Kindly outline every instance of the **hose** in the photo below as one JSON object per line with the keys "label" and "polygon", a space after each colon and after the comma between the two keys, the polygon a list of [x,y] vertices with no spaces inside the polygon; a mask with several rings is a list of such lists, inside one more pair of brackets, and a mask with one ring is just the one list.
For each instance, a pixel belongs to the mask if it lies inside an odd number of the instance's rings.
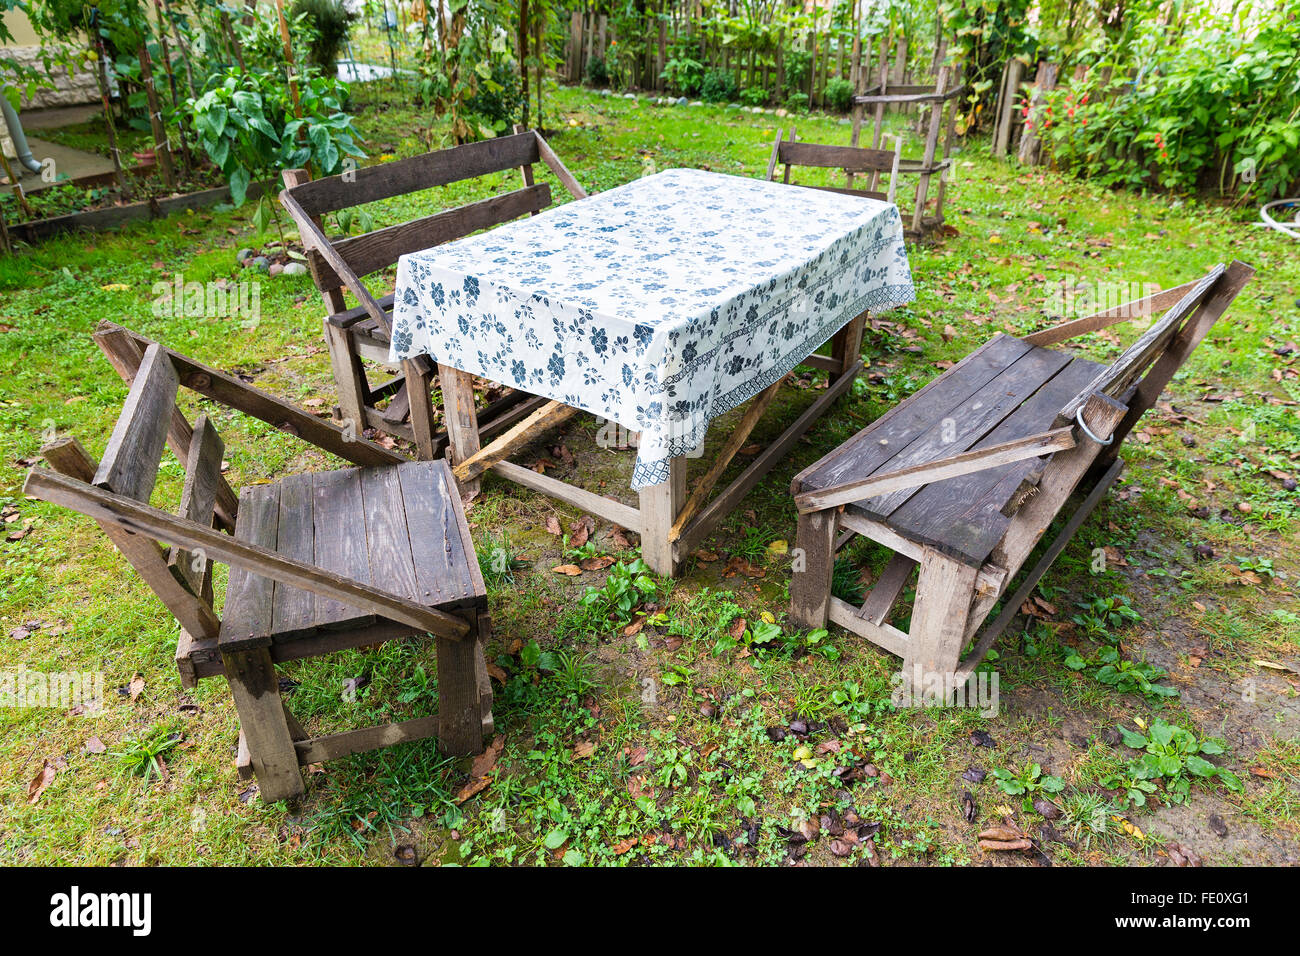
{"label": "hose", "polygon": [[35,159],[28,144],[17,114],[10,103],[7,96],[0,95],[0,111],[8,128],[9,135],[14,145],[18,161],[31,172],[38,173],[42,171],[42,164]]}
{"label": "hose", "polygon": [[[1300,197],[1287,199],[1276,200],[1266,204],[1261,208],[1260,213],[1264,225],[1291,237],[1295,239],[1300,239]],[[1269,210],[1278,207],[1289,207],[1296,207],[1296,219],[1292,222],[1279,222],[1269,215]]]}

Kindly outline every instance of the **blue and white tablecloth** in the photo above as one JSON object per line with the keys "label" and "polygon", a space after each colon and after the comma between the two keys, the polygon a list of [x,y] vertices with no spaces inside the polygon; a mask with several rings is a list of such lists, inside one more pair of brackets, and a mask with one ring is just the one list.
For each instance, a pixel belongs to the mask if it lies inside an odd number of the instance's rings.
{"label": "blue and white tablecloth", "polygon": [[455,242],[400,257],[396,284],[391,357],[395,360],[420,354],[491,380],[581,408],[641,434],[632,488],[665,481],[670,457],[688,454],[702,442],[709,420],[745,402],[789,372],[847,322],[866,309],[882,310],[915,298],[898,211],[893,204],[817,190],[690,169],[673,169]]}

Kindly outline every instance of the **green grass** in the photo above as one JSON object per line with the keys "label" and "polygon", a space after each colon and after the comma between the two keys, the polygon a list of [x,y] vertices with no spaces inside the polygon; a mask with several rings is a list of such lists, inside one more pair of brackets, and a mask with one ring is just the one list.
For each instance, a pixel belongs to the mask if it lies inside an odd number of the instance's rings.
{"label": "green grass", "polygon": [[[154,282],[248,278],[234,263],[235,249],[258,244],[245,210],[196,212],[100,235],[60,238],[0,261],[0,502],[24,537],[0,543],[0,669],[103,671],[105,698],[82,713],[0,707],[0,860],[37,863],[395,863],[412,848],[423,863],[783,863],[791,854],[822,863],[863,861],[862,845],[832,846],[831,834],[791,844],[789,830],[852,816],[872,828],[883,865],[985,863],[975,833],[1005,813],[1035,834],[1043,821],[996,788],[990,771],[1036,764],[1065,781],[1063,843],[1047,847],[1058,864],[1162,863],[1158,833],[1138,841],[1106,814],[1096,833],[1081,824],[1119,803],[1101,784],[1133,756],[1107,733],[1153,715],[1230,742],[1225,762],[1246,782],[1243,794],[1193,787],[1189,812],[1234,814],[1235,827],[1295,848],[1300,821],[1295,677],[1254,662],[1300,666],[1296,497],[1271,472],[1295,474],[1300,442],[1295,354],[1281,354],[1300,337],[1300,262],[1293,243],[1251,225],[1251,211],[1116,192],[995,161],[977,141],[962,148],[947,212],[956,235],[909,250],[919,297],[865,336],[866,375],[686,565],[682,580],[639,593],[647,623],[627,634],[628,614],[580,599],[610,572],[565,577],[550,570],[576,556],[634,557],[601,522],[580,556],[545,528],[553,515],[567,532],[578,513],[490,477],[470,514],[493,614],[494,718],[505,743],[490,787],[458,803],[468,764],[441,757],[430,741],[349,758],[311,771],[302,807],[265,806],[234,773],[235,713],[221,681],[183,691],[172,664],[177,627],[89,521],[21,497],[21,478],[48,436],[72,434],[99,455],[126,391],[88,336],[99,319],[113,319],[296,401],[330,405],[334,388],[320,334],[320,302],[306,276],[263,280],[260,323],[153,315]],[[1071,276],[1172,286],[1232,257],[1260,270],[1127,447],[1128,473],[1068,548],[1038,592],[1056,611],[1013,623],[997,650],[1002,712],[896,710],[889,702],[897,660],[834,628],[821,646],[793,639],[760,646],[729,638],[735,619],[784,621],[790,556],[768,545],[795,537],[789,478],[995,333],[1043,327],[1050,284]],[[796,121],[720,107],[667,107],[555,88],[547,96],[553,145],[588,189],[603,190],[655,169],[693,165],[738,175],[762,176],[776,127]],[[290,704],[314,733],[418,715],[436,708],[437,675],[430,646],[410,643],[287,666]],[[335,464],[288,435],[186,398],[187,412],[209,411],[225,438],[232,485]],[[1066,657],[1110,640],[1169,671],[1180,697],[1145,700],[1063,666]],[[358,91],[358,120],[372,157],[412,155],[442,141],[425,112],[383,102]],[[596,450],[590,423],[578,419],[560,435],[577,460],[560,475],[626,500],[631,454]],[[479,197],[518,180],[508,175],[376,207],[378,226]],[[1140,615],[1095,639],[1070,620],[1081,604],[1125,596]],[[836,116],[799,115],[800,138],[845,144],[849,132]],[[1081,342],[1083,353],[1105,361],[1139,331],[1123,326]],[[154,501],[174,507],[183,474],[169,458]],[[815,387],[782,395],[775,408],[786,422],[815,396]],[[880,573],[880,549],[855,546],[854,563]],[[27,787],[48,762],[55,776],[31,804]],[[1242,559],[1274,569],[1257,584],[1242,579]],[[979,805],[974,825],[960,817],[964,789]],[[1095,548],[1122,558],[1094,572]],[[858,577],[843,568],[836,588],[851,593]],[[982,784],[961,779],[972,765],[991,774]],[[756,443],[776,435],[776,421],[755,430]],[[997,746],[980,747],[971,731],[987,731]],[[1147,815],[1126,814],[1145,832]]]}

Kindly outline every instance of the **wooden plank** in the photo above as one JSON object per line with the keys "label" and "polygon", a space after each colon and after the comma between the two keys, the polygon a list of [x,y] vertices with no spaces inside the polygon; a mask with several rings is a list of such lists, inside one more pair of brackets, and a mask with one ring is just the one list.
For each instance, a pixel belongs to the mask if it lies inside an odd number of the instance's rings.
{"label": "wooden plank", "polygon": [[363,469],[360,474],[363,503],[365,553],[368,558],[370,581],[383,582],[386,589],[417,602],[421,597],[415,572],[399,468]]}
{"label": "wooden plank", "polygon": [[147,347],[92,484],[118,494],[144,501],[148,500],[154,486],[162,452],[165,445],[179,383],[175,368],[158,344]]}
{"label": "wooden plank", "polygon": [[[1038,348],[1020,357],[967,399],[960,408],[930,409],[932,424],[904,446],[891,439],[898,451],[873,473],[900,470],[935,460],[946,454],[960,453],[969,449],[1012,413],[1070,362],[1069,356]],[[917,487],[907,487],[854,502],[853,507],[872,517],[886,518],[916,493]]]}
{"label": "wooden plank", "polygon": [[476,604],[478,595],[485,593],[477,576],[477,560],[471,543],[467,548],[460,526],[467,526],[460,504],[458,489],[444,459],[399,467],[398,473],[417,589],[415,599],[424,604],[450,608]]}
{"label": "wooden plank", "polygon": [[784,141],[779,146],[779,162],[797,166],[823,168],[839,168],[849,172],[860,173],[876,171],[889,171],[893,166],[895,155],[893,151],[875,148],[827,145],[807,142],[794,142]]}
{"label": "wooden plank", "polygon": [[458,482],[464,483],[475,479],[496,462],[507,458],[518,448],[538,439],[548,431],[575,415],[580,409],[557,401],[550,401],[487,445],[457,463],[453,470]]}
{"label": "wooden plank", "polygon": [[719,521],[733,510],[755,484],[784,458],[795,443],[824,412],[846,392],[861,368],[860,361],[838,381],[828,386],[827,390],[816,400],[725,489],[697,516],[674,545],[675,555],[679,558],[692,550],[709,534]]}
{"label": "wooden plank", "polygon": [[[375,230],[369,233],[332,242],[331,246],[358,278],[395,264],[402,255],[422,251],[546,208],[551,204],[550,186],[544,182],[491,197],[411,221]],[[307,254],[320,287],[343,287],[345,281],[322,250],[313,248]]]}
{"label": "wooden plank", "polygon": [[[123,380],[129,384],[134,381],[145,349],[152,342],[121,327],[105,321],[100,323],[93,335],[95,341]],[[179,460],[186,461],[193,436],[193,430],[179,407],[174,407],[168,433],[168,445]],[[222,528],[233,531],[237,508],[237,495],[223,476],[218,476],[216,510]]]}
{"label": "wooden plank", "polygon": [[[1007,505],[1025,482],[1036,483],[1046,465],[1041,459],[1026,459],[1020,462],[988,469],[922,489],[889,516],[889,524],[911,539],[972,563],[983,562],[1005,532],[1010,521]],[[1083,359],[1075,359],[976,445],[977,449],[1039,433],[1054,421],[1058,407],[1096,374],[1100,367]]]}
{"label": "wooden plank", "polygon": [[210,558],[285,580],[316,593],[436,634],[443,634],[453,639],[463,637],[470,628],[462,619],[422,606],[377,588],[367,587],[349,578],[292,560],[267,549],[248,544],[223,533],[187,522],[137,501],[87,486],[58,474],[37,468],[30,471],[25,484],[25,493],[77,510],[93,518],[115,522],[134,532],[146,534],[173,545],[204,549]]}
{"label": "wooden plank", "polygon": [[[269,646],[274,632],[273,599],[276,581],[245,566],[232,565],[230,569],[224,619],[219,639],[219,647],[223,652]],[[250,486],[241,490],[238,522],[235,533],[238,539],[250,545],[271,550],[276,547],[280,500],[280,485],[274,483]]]}
{"label": "wooden plank", "polygon": [[[314,564],[319,568],[339,574],[364,585],[372,585],[363,514],[362,469],[347,469],[331,472],[313,473],[312,506]],[[317,622],[337,623],[365,616],[365,612],[332,597],[317,595],[314,617]],[[406,598],[386,584],[384,589]]]}
{"label": "wooden plank", "polygon": [[536,139],[538,154],[541,159],[567,190],[576,199],[587,198],[588,193],[577,181],[539,131],[533,130]]}
{"label": "wooden plank", "polygon": [[1005,601],[1002,612],[981,634],[971,652],[961,663],[957,671],[957,683],[964,683],[983,660],[992,645],[1019,611],[1024,601],[1029,598],[1034,589],[1120,475],[1125,463],[1118,459],[1102,476],[1011,597]]}
{"label": "wooden plank", "polygon": [[492,465],[492,471],[517,484],[565,502],[584,511],[603,518],[631,531],[642,533],[642,519],[638,510],[619,501],[599,495],[508,461],[501,461]]}
{"label": "wooden plank", "polygon": [[[108,538],[179,622],[183,630],[200,637],[217,638],[221,624],[210,603],[180,584],[167,567],[166,555],[156,541],[151,538],[133,533],[108,515],[91,515]],[[98,470],[95,461],[74,438],[62,438],[41,447],[41,454],[52,467],[69,481],[79,483],[92,493],[96,490],[88,484]],[[75,505],[64,505],[82,511]]]}
{"label": "wooden plank", "polygon": [[1023,337],[1026,342],[1038,346],[1048,346],[1085,334],[1101,330],[1121,322],[1148,316],[1173,306],[1185,295],[1196,287],[1197,280],[1190,282],[1096,313],[1047,328]]}
{"label": "wooden plank", "polygon": [[437,732],[438,716],[429,716],[296,741],[294,745],[297,761],[301,765],[320,763],[363,752],[428,738]]}
{"label": "wooden plank", "polygon": [[949,677],[956,672],[966,633],[966,623],[974,597],[977,569],[927,548],[922,553],[915,602],[908,634],[907,653],[904,658],[904,678],[915,692],[923,691],[934,674]]}
{"label": "wooden plank", "polygon": [[841,599],[831,596],[829,603],[828,617],[832,623],[867,639],[893,654],[902,657],[908,653],[908,635],[897,628],[887,624],[875,624],[859,616],[858,609]]}
{"label": "wooden plank", "polygon": [[[286,476],[279,484],[278,522],[274,547],[277,552],[289,558],[309,564],[315,561],[313,473]],[[271,631],[276,641],[292,639],[295,634],[312,629],[317,624],[316,597],[313,593],[278,580],[274,587]]]}
{"label": "wooden plank", "polygon": [[281,193],[282,200],[287,192],[311,217],[420,190],[515,168],[539,161],[537,138],[530,134],[516,134],[477,142],[354,170],[350,172],[303,183]]}
{"label": "wooden plank", "polygon": [[907,555],[894,553],[877,581],[870,590],[864,603],[858,611],[859,617],[875,625],[881,625],[889,615],[912,576],[912,572],[918,565],[917,561]]}
{"label": "wooden plank", "polygon": [[1114,432],[1114,444],[1101,452],[1100,461],[1105,462],[1114,459],[1124,439],[1142,415],[1155,404],[1167,384],[1254,274],[1254,268],[1240,261],[1233,261],[1203,301],[1201,307],[1184,325],[1139,383],[1135,394],[1129,401],[1129,410]]}
{"label": "wooden plank", "polygon": [[791,621],[803,628],[817,628],[825,626],[828,616],[835,556],[836,514],[832,511],[821,511],[815,513],[800,515],[797,524],[795,552],[802,561],[802,568],[797,565],[791,571],[790,592],[791,597],[790,614]]}
{"label": "wooden plank", "polygon": [[936,410],[956,408],[1006,366],[1027,352],[1030,348],[1018,339],[1000,334],[986,342],[952,368],[946,371],[825,456],[796,475],[791,487],[795,493],[811,488],[817,488],[867,476],[907,443],[933,423]]}
{"label": "wooden plank", "polygon": [[670,535],[682,501],[687,460],[683,455],[668,459],[670,473],[664,482],[641,489],[639,493],[642,556],[647,565],[658,574],[668,577],[676,574],[678,556],[674,554]]}
{"label": "wooden plank", "polygon": [[[439,363],[438,372],[443,401],[445,425],[448,433],[448,457],[454,466],[473,457],[481,448],[473,388],[473,378],[468,372]],[[461,482],[465,494],[473,496],[479,491],[478,479],[468,479]]]}
{"label": "wooden plank", "polygon": [[264,647],[252,650],[224,655],[224,666],[262,799],[269,803],[301,797],[304,789],[292,738],[279,692],[277,675],[268,651]]}
{"label": "wooden plank", "polygon": [[782,140],[783,130],[778,126],[769,161],[765,177],[767,181],[772,182],[775,178],[775,170],[779,160],[780,149],[782,144]]}
{"label": "wooden plank", "polygon": [[[217,490],[224,449],[222,440],[206,415],[201,415],[196,422],[186,463],[186,475],[182,490],[179,513],[181,517],[205,525],[212,525],[215,511]],[[205,557],[183,548],[176,548],[169,554],[168,565],[193,594],[200,595],[209,563]]]}
{"label": "wooden plank", "polygon": [[751,400],[740,420],[720,448],[705,473],[698,480],[689,498],[681,508],[673,522],[668,534],[669,543],[677,541],[694,515],[703,507],[710,493],[734,457],[744,445],[750,434],[780,390],[783,379],[779,379]]}
{"label": "wooden plank", "polygon": [[[222,405],[243,412],[296,436],[347,461],[363,466],[393,464],[409,460],[405,456],[362,438],[359,434],[351,433],[294,405],[218,370],[163,347],[179,375],[181,384]],[[129,330],[121,330],[143,344],[153,344],[147,339]],[[108,323],[101,323],[100,330],[121,328]]]}
{"label": "wooden plank", "polygon": [[1201,301],[1224,272],[1225,267],[1220,263],[1204,277],[1158,321],[1121,354],[1114,362],[1061,410],[1060,421],[1071,421],[1092,393],[1099,393],[1118,399],[1135,382],[1137,378],[1154,360],[1177,331],[1183,321]]}
{"label": "wooden plank", "polygon": [[965,475],[977,471],[1038,457],[1075,445],[1072,428],[1064,427],[1040,434],[979,448],[966,452],[888,472],[879,472],[869,478],[821,490],[802,493],[794,499],[800,514],[815,511]]}

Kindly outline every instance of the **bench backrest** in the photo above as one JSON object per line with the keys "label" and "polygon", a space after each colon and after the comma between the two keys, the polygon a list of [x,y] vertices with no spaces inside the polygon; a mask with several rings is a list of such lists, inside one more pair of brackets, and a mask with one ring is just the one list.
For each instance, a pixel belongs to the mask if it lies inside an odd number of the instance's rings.
{"label": "bench backrest", "polygon": [[[1170,292],[1182,292],[1162,316],[1062,409],[1056,421],[1063,424],[1073,420],[1093,394],[1102,395],[1128,405],[1128,413],[1115,431],[1115,437],[1121,441],[1136,422],[1158,399],[1160,393],[1250,278],[1254,270],[1242,262],[1234,262],[1229,266],[1217,265],[1202,278]],[[1117,307],[1099,315],[1109,321],[1144,317],[1155,302],[1168,301],[1170,293],[1163,293]],[[1086,331],[1089,320],[1076,320],[1082,331]]]}
{"label": "bench backrest", "polygon": [[[280,201],[298,224],[312,277],[331,314],[344,310],[343,290],[347,288],[387,332],[387,320],[359,279],[394,264],[403,255],[445,243],[526,215],[536,214],[552,204],[550,186],[534,182],[533,163],[546,162],[576,199],[586,195],[535,130],[521,130],[511,134],[351,171],[311,181],[304,170],[286,170]],[[326,237],[322,217],[342,210],[514,169],[520,170],[523,187],[486,199],[352,237]]]}
{"label": "bench backrest", "polygon": [[767,172],[767,181],[774,181],[776,165],[784,165],[782,182],[790,185],[792,167],[843,169],[850,184],[855,174],[888,174],[890,178],[889,192],[885,193],[847,186],[841,187],[816,186],[812,188],[893,202],[894,198],[894,182],[897,175],[899,159],[899,151],[848,146],[839,146],[797,141],[795,129],[791,128],[788,138],[782,139],[782,130],[778,128]]}

